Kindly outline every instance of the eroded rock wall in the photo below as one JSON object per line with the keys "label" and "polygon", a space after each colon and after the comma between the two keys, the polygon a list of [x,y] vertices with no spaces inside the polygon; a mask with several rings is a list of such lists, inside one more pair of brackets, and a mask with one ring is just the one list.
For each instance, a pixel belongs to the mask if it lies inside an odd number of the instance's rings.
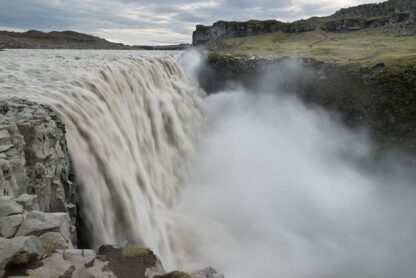
{"label": "eroded rock wall", "polygon": [[72,226],[71,231],[76,239],[75,225],[77,221],[77,197],[70,159],[67,148],[67,143],[65,137],[65,128],[63,124],[58,118],[56,113],[46,106],[25,100],[14,98],[0,101],[0,196],[7,196],[15,198],[25,198],[26,194],[37,197],[32,200],[32,206],[43,212],[70,212]]}
{"label": "eroded rock wall", "polygon": [[298,33],[312,31],[319,29],[330,32],[342,32],[355,31],[375,27],[390,25],[394,25],[407,24],[415,22],[416,14],[416,1],[410,0],[390,0],[382,3],[374,4],[362,5],[350,8],[343,9],[328,17],[313,17],[305,20],[301,20],[290,23],[284,23],[279,21],[273,20],[262,21],[254,20],[243,22],[218,21],[211,26],[197,25],[196,29],[193,33],[193,46],[204,46],[209,49],[218,49],[222,47],[221,41],[226,39],[257,35],[271,32],[280,31],[291,33]]}
{"label": "eroded rock wall", "polygon": [[371,68],[322,63],[313,59],[276,59],[256,58],[210,55],[207,67],[201,71],[199,80],[202,87],[209,93],[214,93],[230,87],[238,89],[241,85],[253,92],[266,91],[277,93],[295,94],[307,103],[321,106],[339,115],[344,122],[353,127],[368,127],[378,141],[380,149],[391,150],[397,148],[416,156],[416,68],[410,67],[395,70],[391,70],[380,64]]}

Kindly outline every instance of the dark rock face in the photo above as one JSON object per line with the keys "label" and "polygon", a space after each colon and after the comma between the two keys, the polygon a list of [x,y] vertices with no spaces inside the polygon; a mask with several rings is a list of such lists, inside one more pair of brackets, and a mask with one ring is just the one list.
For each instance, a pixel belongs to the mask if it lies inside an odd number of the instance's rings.
{"label": "dark rock face", "polygon": [[117,277],[134,278],[145,278],[147,275],[146,271],[151,271],[155,273],[164,273],[164,271],[160,261],[154,253],[150,250],[145,248],[130,247],[118,248],[110,245],[106,245],[99,248],[98,254],[104,258],[108,263],[108,269],[112,271]]}
{"label": "dark rock face", "polygon": [[284,23],[275,20],[259,21],[251,20],[253,21],[241,22],[235,22],[219,21],[215,23],[211,26],[197,25],[196,30],[193,34],[193,44],[197,45],[219,40],[246,36],[262,34],[275,31],[282,30],[285,25]]}
{"label": "dark rock face", "polygon": [[225,39],[257,35],[271,32],[280,31],[291,33],[298,33],[312,31],[319,29],[331,32],[340,32],[355,31],[367,28],[384,26],[388,24],[394,24],[414,22],[416,17],[416,2],[412,0],[391,0],[378,4],[368,4],[341,10],[330,16],[326,17],[313,17],[306,20],[301,20],[290,23],[285,23],[274,20],[261,21],[233,22],[219,21],[210,26],[197,25],[196,29],[193,33],[193,46],[203,45],[209,49],[218,49],[222,47],[221,40]]}
{"label": "dark rock face", "polygon": [[[308,104],[316,104],[335,112],[349,125],[353,127],[365,126],[370,128],[374,136],[378,140],[380,149],[385,150],[400,148],[407,153],[416,155],[416,68],[410,67],[393,71],[386,69],[383,64],[377,65],[372,68],[357,68],[347,65],[326,64],[312,59],[271,59],[259,58],[253,59],[241,57],[210,55],[208,61],[208,67],[201,71],[200,78],[200,84],[211,94],[237,83],[242,85],[254,92],[268,90],[272,92],[296,94]],[[292,68],[293,62],[298,66]]]}

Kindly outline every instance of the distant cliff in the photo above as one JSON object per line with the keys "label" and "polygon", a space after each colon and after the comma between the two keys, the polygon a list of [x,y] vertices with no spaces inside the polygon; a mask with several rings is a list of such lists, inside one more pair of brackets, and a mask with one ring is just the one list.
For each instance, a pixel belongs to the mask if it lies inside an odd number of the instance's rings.
{"label": "distant cliff", "polygon": [[313,17],[305,20],[301,20],[290,23],[286,23],[275,20],[260,21],[252,20],[244,22],[228,21],[218,21],[211,26],[197,25],[196,29],[193,33],[193,45],[205,45],[212,48],[217,48],[221,46],[221,41],[225,39],[256,35],[277,31],[281,31],[291,33],[298,33],[317,30],[318,29],[331,32],[337,32],[354,31],[373,27],[377,27],[394,24],[407,23],[411,23],[416,21],[416,1],[412,0],[390,0],[385,2],[377,4],[369,4],[343,9],[328,17]]}

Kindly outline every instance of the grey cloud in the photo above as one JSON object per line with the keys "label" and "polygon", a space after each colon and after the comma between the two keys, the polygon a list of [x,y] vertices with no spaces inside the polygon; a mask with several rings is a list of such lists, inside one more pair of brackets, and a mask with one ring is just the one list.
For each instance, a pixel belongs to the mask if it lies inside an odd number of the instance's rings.
{"label": "grey cloud", "polygon": [[[323,11],[321,6],[316,3],[323,0],[311,0],[309,4],[302,5],[301,9],[291,12],[286,11],[293,5],[296,0],[215,0],[211,1],[203,0],[156,0],[152,1],[138,0],[92,0],[88,1],[80,0],[52,1],[48,0],[0,0],[0,25],[8,28],[35,29],[47,31],[54,30],[72,30],[94,34],[99,33],[111,37],[99,30],[121,30],[125,29],[150,30],[161,30],[166,36],[158,42],[174,43],[189,42],[194,24],[210,24],[218,20],[276,19],[283,20],[291,20],[311,16]],[[131,44],[143,44],[155,42],[154,37],[150,40],[139,31],[137,37],[130,35],[124,37],[120,34],[116,36],[120,41]],[[185,9],[185,5],[192,5],[191,8]],[[207,6],[207,2],[212,4]]]}

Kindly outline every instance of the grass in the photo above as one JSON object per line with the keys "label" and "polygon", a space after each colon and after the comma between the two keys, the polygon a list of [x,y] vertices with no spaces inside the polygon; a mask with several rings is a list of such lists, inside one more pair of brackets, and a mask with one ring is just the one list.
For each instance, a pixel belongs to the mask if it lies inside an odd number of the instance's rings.
{"label": "grass", "polygon": [[322,62],[348,64],[354,64],[371,67],[380,63],[384,63],[387,68],[414,66],[416,65],[416,36],[395,36],[393,31],[385,28],[371,28],[359,31],[342,33],[333,33],[320,30],[298,34],[286,33],[280,31],[271,33],[254,36],[230,39],[224,41],[226,47],[224,51],[219,51],[218,54],[229,54],[235,56],[255,56],[275,58],[282,57],[294,57],[313,58]]}

